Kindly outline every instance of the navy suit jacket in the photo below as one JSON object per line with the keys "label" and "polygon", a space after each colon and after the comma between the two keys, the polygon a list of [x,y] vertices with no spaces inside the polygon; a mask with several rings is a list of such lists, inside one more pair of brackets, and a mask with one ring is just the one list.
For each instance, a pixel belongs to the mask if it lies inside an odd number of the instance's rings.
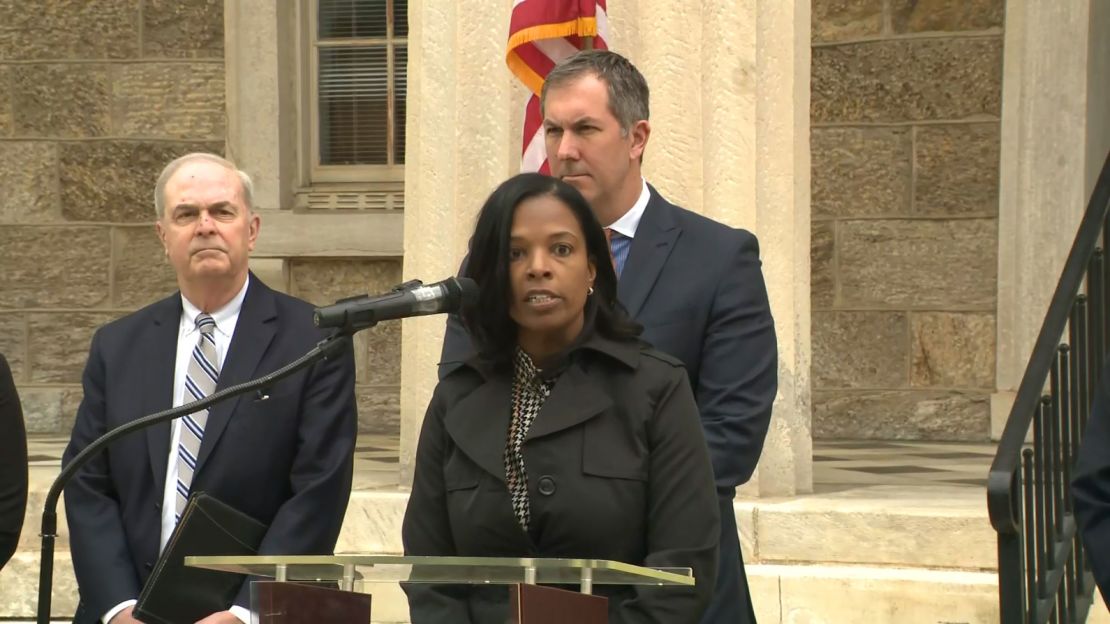
{"label": "navy suit jacket", "polygon": [[1102,378],[1094,391],[1093,403],[1077,459],[1072,484],[1072,495],[1077,521],[1096,581],[1107,607],[1110,608],[1110,365],[1104,365]]}
{"label": "navy suit jacket", "polygon": [[[349,346],[340,356],[318,363],[272,385],[265,400],[246,394],[211,407],[191,490],[204,491],[270,526],[260,546],[259,554],[330,554],[335,546],[349,498],[357,424],[353,355]],[[170,441],[170,423],[163,423],[121,438],[88,463],[64,491],[72,554],[81,600],[74,624],[94,623],[115,605],[138,596],[159,554],[162,504]],[[172,407],[175,359],[182,306],[179,292],[101,328],[94,335],[83,378],[84,395],[62,463],[68,462],[99,435],[124,423]],[[265,375],[307,353],[324,335],[312,325],[312,305],[272,290],[252,275],[218,382],[218,390]],[[234,603],[249,608],[249,589],[245,583]]]}
{"label": "navy suit jacket", "polygon": [[[777,341],[762,272],[757,238],[748,231],[732,228],[671,204],[649,185],[650,199],[640,222],[618,284],[618,298],[632,316],[645,327],[643,337],[661,351],[677,358],[685,365],[696,398],[718,488],[728,497],[730,490],[749,480],[761,454],[777,389]],[[471,356],[474,350],[459,319],[450,317],[440,365],[440,379]]]}

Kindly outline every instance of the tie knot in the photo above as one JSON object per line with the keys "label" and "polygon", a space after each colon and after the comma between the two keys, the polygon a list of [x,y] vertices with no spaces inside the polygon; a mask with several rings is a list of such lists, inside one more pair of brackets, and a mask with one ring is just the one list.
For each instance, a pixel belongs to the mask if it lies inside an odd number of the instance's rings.
{"label": "tie knot", "polygon": [[195,321],[197,329],[204,335],[211,335],[216,327],[216,323],[211,315],[204,313],[202,313],[197,316]]}

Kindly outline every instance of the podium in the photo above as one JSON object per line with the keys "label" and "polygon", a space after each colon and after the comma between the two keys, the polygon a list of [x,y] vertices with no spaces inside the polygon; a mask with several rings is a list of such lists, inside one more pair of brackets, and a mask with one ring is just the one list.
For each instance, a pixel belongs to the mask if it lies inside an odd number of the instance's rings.
{"label": "podium", "polygon": [[[365,624],[370,621],[371,590],[375,585],[392,583],[506,586],[510,596],[510,622],[517,624],[542,624],[572,621],[584,624],[602,624],[607,622],[607,598],[592,595],[596,585],[692,586],[696,583],[690,568],[650,568],[614,561],[582,559],[454,557],[416,557],[381,555],[341,554],[330,556],[187,556],[184,565],[252,576],[252,608],[257,624],[299,624],[303,622],[348,622]],[[578,586],[579,592],[556,588],[547,585]]]}

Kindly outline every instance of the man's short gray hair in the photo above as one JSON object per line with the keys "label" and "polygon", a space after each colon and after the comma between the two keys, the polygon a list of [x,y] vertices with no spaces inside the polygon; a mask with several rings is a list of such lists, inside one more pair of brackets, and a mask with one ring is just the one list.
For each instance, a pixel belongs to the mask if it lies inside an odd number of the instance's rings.
{"label": "man's short gray hair", "polygon": [[577,53],[563,60],[552,69],[545,80],[541,93],[541,115],[549,91],[566,85],[588,75],[593,75],[606,83],[608,92],[608,107],[619,123],[624,135],[639,121],[649,119],[649,90],[645,79],[638,69],[626,58],[617,53],[606,50],[589,50]]}
{"label": "man's short gray hair", "polygon": [[194,152],[180,157],[169,163],[162,171],[158,178],[154,193],[154,204],[157,218],[162,218],[165,213],[165,188],[170,178],[184,165],[191,162],[200,161],[211,162],[235,173],[239,179],[241,186],[243,200],[248,210],[253,211],[253,182],[247,173],[239,169],[230,161],[218,155],[204,152]]}

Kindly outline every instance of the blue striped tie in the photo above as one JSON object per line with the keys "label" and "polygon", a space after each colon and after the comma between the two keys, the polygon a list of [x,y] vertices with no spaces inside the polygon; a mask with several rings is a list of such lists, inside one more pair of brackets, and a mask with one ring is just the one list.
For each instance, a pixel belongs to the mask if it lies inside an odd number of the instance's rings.
{"label": "blue striped tie", "polygon": [[[196,326],[200,333],[197,344],[192,353],[189,361],[185,383],[186,392],[184,398],[186,403],[205,398],[215,391],[219,374],[219,362],[213,333],[216,327],[214,319],[209,314],[201,313],[196,318]],[[208,415],[208,410],[204,409],[182,417],[180,431],[180,437],[177,453],[177,472],[175,522],[179,520],[187,502]]]}
{"label": "blue striped tie", "polygon": [[618,278],[621,276],[622,272],[629,255],[632,239],[612,229],[609,234],[610,249],[616,274]]}

